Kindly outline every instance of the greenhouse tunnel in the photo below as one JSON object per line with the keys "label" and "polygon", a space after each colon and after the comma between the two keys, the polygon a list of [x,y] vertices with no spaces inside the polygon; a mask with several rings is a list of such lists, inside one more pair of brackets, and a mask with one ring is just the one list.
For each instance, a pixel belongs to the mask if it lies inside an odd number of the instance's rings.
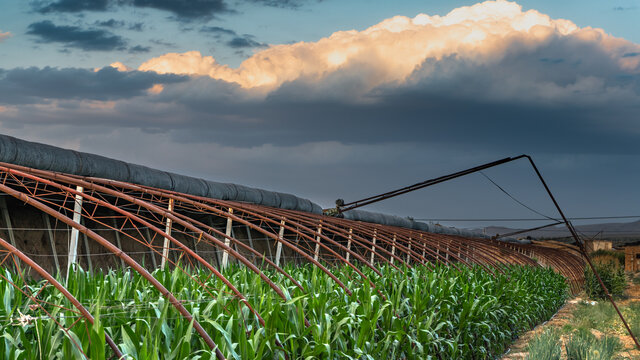
{"label": "greenhouse tunnel", "polygon": [[[153,279],[152,273],[156,268],[202,269],[226,282],[229,291],[254,312],[251,302],[237,289],[241,286],[224,279],[223,270],[230,266],[243,266],[257,274],[286,302],[286,293],[270,278],[274,272],[284,275],[295,287],[303,286],[284,269],[291,264],[313,264],[349,292],[349,285],[341,282],[333,272],[340,266],[350,266],[360,277],[359,281],[375,286],[380,279],[363,274],[358,268],[366,267],[378,275],[380,267],[391,267],[400,271],[417,265],[431,267],[442,263],[456,268],[481,267],[491,273],[499,273],[512,264],[536,267],[550,267],[564,276],[575,293],[583,283],[584,262],[575,247],[555,243],[500,241],[466,231],[423,223],[387,215],[356,211],[337,217],[323,215],[320,205],[293,195],[204,180],[166,172],[103,157],[25,141],[2,135],[0,139],[0,239],[0,261],[4,267],[38,279],[64,278],[72,260],[87,271],[128,268],[140,273],[167,298],[186,319],[193,319],[176,298]],[[195,321],[194,328],[200,336],[208,337]],[[34,301],[44,301],[33,294]]]}

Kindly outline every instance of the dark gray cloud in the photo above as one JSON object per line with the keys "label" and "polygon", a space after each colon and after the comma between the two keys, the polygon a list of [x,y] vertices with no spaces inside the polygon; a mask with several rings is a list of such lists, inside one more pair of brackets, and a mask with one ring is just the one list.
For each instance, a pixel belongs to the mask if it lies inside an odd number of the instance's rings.
{"label": "dark gray cloud", "polygon": [[114,29],[120,29],[125,28],[129,30],[139,32],[143,31],[144,27],[144,23],[140,22],[131,23],[127,24],[125,21],[113,19],[101,21],[97,21],[92,25],[103,27]]}
{"label": "dark gray cloud", "polygon": [[209,19],[220,13],[229,12],[230,10],[224,0],[60,0],[52,2],[48,1],[43,2],[41,1],[34,3],[35,10],[41,13],[75,13],[85,11],[106,11],[112,8],[130,6],[142,8],[149,8],[167,11],[171,13],[181,20]]}
{"label": "dark gray cloud", "polygon": [[220,13],[228,12],[229,9],[226,3],[222,0],[133,0],[132,3],[134,7],[151,8],[168,11],[175,15],[178,19],[185,20],[209,19]]}
{"label": "dark gray cloud", "polygon": [[114,1],[108,0],[60,0],[52,2],[48,1],[44,2],[40,1],[33,3],[37,12],[44,13],[64,12],[75,13],[85,11],[106,11],[112,3]]}
{"label": "dark gray cloud", "polygon": [[208,33],[216,35],[221,35],[236,36],[236,32],[230,29],[225,28],[216,26],[204,26],[200,28],[200,32],[204,33]]}
{"label": "dark gray cloud", "polygon": [[250,48],[267,47],[267,44],[261,43],[255,40],[255,36],[248,34],[239,35],[233,30],[226,28],[215,26],[202,26],[199,31],[203,33],[212,34],[216,39],[220,39],[224,37],[230,39],[224,42],[228,46],[235,49],[243,49]]}
{"label": "dark gray cloud", "polygon": [[240,49],[244,48],[248,48],[267,47],[267,44],[261,43],[255,40],[254,41],[254,36],[245,34],[245,35],[232,37],[232,39],[226,42],[226,45],[232,48]]}
{"label": "dark gray cloud", "polygon": [[247,2],[259,4],[266,6],[281,8],[289,8],[296,9],[311,2],[321,2],[322,0],[313,1],[307,0],[246,0]]}
{"label": "dark gray cloud", "polygon": [[147,53],[151,51],[151,47],[139,45],[137,45],[128,49],[129,53]]}
{"label": "dark gray cloud", "polygon": [[137,23],[133,23],[129,24],[128,29],[133,31],[137,31],[140,32],[144,30],[144,23],[140,22],[135,22]]}
{"label": "dark gray cloud", "polygon": [[60,43],[68,47],[78,48],[87,51],[102,51],[123,50],[127,43],[125,39],[106,30],[92,29],[83,29],[77,26],[56,25],[49,20],[46,20],[29,24],[27,34],[33,35],[37,37],[39,42],[46,43]]}
{"label": "dark gray cloud", "polygon": [[115,29],[121,28],[125,26],[125,22],[120,20],[113,19],[109,19],[109,20],[100,21],[96,21],[93,25],[104,27]]}
{"label": "dark gray cloud", "polygon": [[0,104],[29,104],[48,103],[51,99],[64,100],[92,100],[105,101],[123,99],[144,95],[155,84],[165,84],[186,81],[185,77],[173,75],[161,75],[151,72],[141,72],[137,71],[121,72],[111,67],[106,67],[97,71],[86,69],[70,68],[60,69],[48,67],[42,68],[35,68],[20,68],[9,70],[0,70]]}

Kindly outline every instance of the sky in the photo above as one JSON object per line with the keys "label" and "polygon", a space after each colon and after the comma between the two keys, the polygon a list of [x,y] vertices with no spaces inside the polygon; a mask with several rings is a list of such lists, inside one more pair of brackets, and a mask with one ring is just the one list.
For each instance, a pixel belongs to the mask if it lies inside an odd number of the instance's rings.
{"label": "sky", "polygon": [[[352,0],[3,0],[0,6],[0,133],[204,178],[293,193],[330,208],[337,197],[351,201],[505,157],[526,153],[533,157],[569,217],[640,215],[640,26],[640,0],[584,1],[406,1]],[[517,162],[476,174],[372,205],[369,210],[422,219],[442,219],[443,224],[467,227],[488,225],[535,226],[541,222],[466,221],[472,219],[540,218],[492,185],[487,176],[525,205],[551,217],[558,215],[526,162]]]}

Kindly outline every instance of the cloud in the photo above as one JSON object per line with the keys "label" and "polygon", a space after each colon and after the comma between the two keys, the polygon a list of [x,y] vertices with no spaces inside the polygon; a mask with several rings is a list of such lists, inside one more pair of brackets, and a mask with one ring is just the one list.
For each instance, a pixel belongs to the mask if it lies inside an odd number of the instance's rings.
{"label": "cloud", "polygon": [[[640,57],[627,54],[640,53],[639,45],[606,34],[602,29],[580,28],[568,20],[553,19],[534,10],[524,11],[515,3],[496,1],[456,9],[444,16],[393,17],[362,31],[340,31],[318,41],[274,46],[257,52],[235,69],[197,51],[165,54],[145,61],[133,74],[188,75],[180,81],[165,83],[154,78],[133,90],[130,96],[118,96],[113,107],[97,108],[93,99],[65,97],[43,109],[32,103],[17,109],[17,116],[33,125],[53,122],[75,126],[117,122],[121,126],[171,134],[175,141],[184,143],[209,142],[247,146],[284,143],[291,146],[313,142],[355,144],[388,142],[429,144],[473,151],[480,149],[497,153],[530,150],[546,152],[621,153],[638,154],[637,139],[640,134],[640,127],[635,120],[640,109]],[[210,32],[231,36],[223,27]]]}
{"label": "cloud", "polygon": [[[459,8],[443,16],[392,17],[361,31],[340,31],[314,42],[278,45],[262,49],[235,68],[199,52],[171,53],[151,58],[134,71],[120,62],[95,72],[87,69],[0,69],[0,132],[76,148],[181,173],[296,193],[330,206],[335,198],[355,199],[508,156],[532,153],[566,210],[577,215],[584,209],[633,212],[633,203],[626,200],[640,196],[637,184],[640,177],[640,125],[636,119],[640,109],[640,47],[634,43],[608,35],[605,31],[588,27],[580,28],[568,20],[556,19],[509,2],[500,1]],[[466,177],[440,187],[385,202],[377,210],[418,217],[450,217],[529,216],[508,210],[498,214],[499,197]],[[515,195],[541,211],[553,210],[540,193],[529,168],[513,165],[490,175],[502,185],[507,178],[526,192]],[[231,29],[211,27],[211,34],[219,34],[224,41],[238,35]]]}
{"label": "cloud", "polygon": [[[640,51],[639,45],[608,35],[601,29],[580,28],[568,20],[551,18],[534,10],[524,11],[518,4],[504,1],[489,1],[472,6],[458,8],[444,16],[420,14],[413,18],[398,16],[383,21],[363,31],[340,31],[318,41],[272,46],[256,53],[237,68],[231,68],[195,51],[180,54],[170,53],[148,60],[140,66],[139,70],[195,75],[206,75],[214,79],[235,83],[247,89],[260,89],[273,97],[284,94],[297,97],[330,98],[366,102],[374,101],[394,88],[413,87],[418,80],[423,88],[442,81],[458,84],[464,79],[469,82],[464,88],[475,89],[473,77],[482,77],[482,73],[474,75],[478,69],[493,69],[506,83],[488,82],[492,92],[479,88],[476,95],[493,100],[513,99],[552,102],[556,99],[591,99],[601,93],[613,96],[616,91],[635,97],[632,87],[616,77],[623,73],[632,76],[637,71],[640,57],[623,56]],[[232,45],[249,45],[240,39]],[[518,61],[510,63],[504,59],[514,59]],[[537,77],[529,76],[534,71]]]}
{"label": "cloud", "polygon": [[147,53],[151,51],[151,47],[139,45],[136,45],[136,46],[129,48],[129,53]]}
{"label": "cloud", "polygon": [[11,37],[12,34],[10,32],[6,32],[4,33],[0,32],[0,42],[1,42],[7,39],[7,38]]}
{"label": "cloud", "polygon": [[[247,2],[255,3],[267,6],[281,8],[290,8],[295,9],[299,8],[309,2],[311,2],[307,0],[247,0]],[[316,1],[320,2],[321,0]]]}
{"label": "cloud", "polygon": [[60,0],[53,2],[48,2],[43,4],[40,2],[36,2],[36,11],[43,13],[66,12],[74,13],[84,11],[106,11],[111,4],[111,0]]}
{"label": "cloud", "polygon": [[87,51],[101,51],[124,50],[126,43],[125,39],[108,31],[93,29],[86,30],[76,26],[60,26],[56,25],[50,21],[44,20],[45,21],[36,22],[29,25],[27,33],[38,37],[40,42],[47,43],[60,43],[68,47],[78,48]]}
{"label": "cloud", "polygon": [[187,20],[210,19],[216,14],[230,11],[224,0],[60,0],[52,2],[35,2],[35,10],[41,13],[75,13],[85,11],[103,12],[116,7],[122,7],[131,6],[141,8],[150,8],[160,10],[167,11],[175,15],[179,20]]}
{"label": "cloud", "polygon": [[125,22],[120,20],[112,19],[101,21],[97,21],[93,24],[97,26],[112,28],[113,29],[121,28],[125,26]]}
{"label": "cloud", "polygon": [[246,34],[242,36],[237,36],[226,42],[226,45],[232,48],[240,49],[241,48],[248,48],[265,47],[269,46],[267,44],[261,43],[254,40],[254,36]]}
{"label": "cloud", "polygon": [[133,0],[132,5],[136,7],[148,8],[152,8],[171,12],[180,19],[185,20],[208,19],[219,13],[229,12],[229,10],[226,4],[223,0]]}
{"label": "cloud", "polygon": [[109,66],[95,71],[84,69],[70,68],[60,69],[48,67],[42,68],[21,68],[9,70],[0,70],[0,103],[7,104],[48,104],[52,100],[77,100],[110,101],[122,99],[130,99],[134,97],[143,95],[156,84],[165,84],[185,81],[184,77],[172,75],[161,75],[136,71],[120,71],[114,67]]}
{"label": "cloud", "polygon": [[221,35],[236,36],[236,32],[230,29],[225,28],[216,26],[204,26],[200,28],[200,32],[204,33],[208,33],[216,35]]}

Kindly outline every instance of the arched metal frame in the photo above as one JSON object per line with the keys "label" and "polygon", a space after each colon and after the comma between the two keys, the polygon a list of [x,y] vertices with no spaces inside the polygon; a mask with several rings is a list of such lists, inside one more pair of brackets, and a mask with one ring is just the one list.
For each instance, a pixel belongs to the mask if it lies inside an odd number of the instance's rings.
{"label": "arched metal frame", "polygon": [[[0,163],[0,192],[16,198],[87,236],[92,242],[101,246],[141,275],[162,294],[187,321],[193,321],[195,330],[216,353],[219,360],[225,358],[211,338],[176,297],[156,280],[149,271],[123,249],[100,235],[89,226],[97,224],[123,237],[126,242],[146,249],[153,258],[160,255],[171,266],[182,269],[183,263],[206,269],[221,280],[238,301],[248,307],[260,324],[264,325],[262,318],[243,294],[224,276],[216,256],[208,258],[196,248],[204,245],[227,254],[231,259],[259,275],[283,301],[288,300],[282,290],[260,267],[271,267],[303,291],[303,286],[284,270],[272,255],[271,246],[276,246],[289,253],[294,263],[307,262],[316,266],[347,292],[352,292],[332,271],[335,265],[343,264],[351,267],[363,282],[376,286],[376,276],[382,276],[379,266],[389,266],[398,271],[418,265],[430,267],[443,264],[457,268],[479,266],[491,273],[502,273],[507,265],[549,266],[566,277],[572,291],[576,292],[582,286],[584,263],[577,252],[538,243],[526,245],[484,239],[432,233],[283,209],[279,209],[239,202],[211,199],[106,179],[88,178]],[[83,317],[91,323],[93,318],[53,276],[25,254],[4,240],[0,240],[0,247],[33,269],[67,297]],[[216,227],[214,221],[238,225],[245,228],[250,243]],[[82,215],[85,225],[73,221],[71,217],[75,196],[82,196]],[[251,233],[263,236],[264,246],[252,246]],[[367,277],[358,267],[365,266],[373,270],[375,277]],[[170,244],[168,256],[163,255],[163,238]],[[167,219],[173,223],[173,234],[164,230]],[[115,353],[120,352],[108,336],[107,341]],[[85,191],[76,191],[77,186],[83,187]],[[385,289],[377,289],[383,296]],[[212,293],[218,289],[205,289]]]}

